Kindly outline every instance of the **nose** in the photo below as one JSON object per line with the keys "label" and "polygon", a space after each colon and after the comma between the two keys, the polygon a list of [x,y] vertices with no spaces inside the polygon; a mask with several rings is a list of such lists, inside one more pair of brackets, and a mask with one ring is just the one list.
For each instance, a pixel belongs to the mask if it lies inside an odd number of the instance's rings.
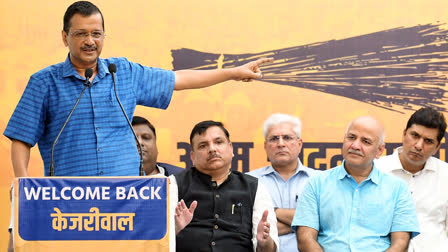
{"label": "nose", "polygon": [[211,143],[209,146],[209,153],[214,152],[216,152],[216,148],[215,144]]}
{"label": "nose", "polygon": [[278,146],[284,146],[285,144],[285,142],[282,136],[280,136],[278,142]]}
{"label": "nose", "polygon": [[91,45],[95,43],[94,39],[91,33],[90,32],[87,36],[86,38],[85,36],[85,43],[89,45]]}
{"label": "nose", "polygon": [[[137,136],[138,141],[139,141],[141,146],[144,146],[144,140],[143,142],[141,136]],[[139,144],[137,143],[136,143],[137,145]]]}
{"label": "nose", "polygon": [[423,148],[424,139],[423,138],[419,138],[416,143],[415,146],[416,150],[421,151]]}
{"label": "nose", "polygon": [[356,140],[352,142],[351,149],[358,150],[360,149],[361,144],[359,139],[356,139]]}

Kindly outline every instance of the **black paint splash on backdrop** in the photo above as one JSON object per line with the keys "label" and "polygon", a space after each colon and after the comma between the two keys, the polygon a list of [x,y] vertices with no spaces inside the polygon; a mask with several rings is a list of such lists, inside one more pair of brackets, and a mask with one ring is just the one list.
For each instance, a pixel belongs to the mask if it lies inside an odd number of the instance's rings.
{"label": "black paint splash on backdrop", "polygon": [[201,52],[184,48],[172,51],[173,63],[174,70],[190,68],[195,69],[211,69],[232,67],[240,65],[261,57],[274,57],[276,61],[262,67],[264,76],[260,81],[309,89],[345,97],[363,102],[386,109],[402,113],[406,110],[416,110],[424,106],[429,106],[443,112],[447,112],[448,90],[447,76],[448,68],[448,30],[442,28],[442,24],[428,24],[404,28],[397,28],[339,40],[332,40],[299,46],[256,53],[236,54],[222,54]]}

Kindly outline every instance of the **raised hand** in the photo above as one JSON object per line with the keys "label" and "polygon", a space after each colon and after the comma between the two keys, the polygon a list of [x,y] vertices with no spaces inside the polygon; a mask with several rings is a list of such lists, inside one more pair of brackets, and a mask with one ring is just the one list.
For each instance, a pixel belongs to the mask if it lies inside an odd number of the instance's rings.
{"label": "raised hand", "polygon": [[177,204],[175,211],[175,227],[176,235],[188,225],[191,221],[193,217],[193,215],[197,205],[197,201],[193,201],[190,206],[188,209],[183,199]]}

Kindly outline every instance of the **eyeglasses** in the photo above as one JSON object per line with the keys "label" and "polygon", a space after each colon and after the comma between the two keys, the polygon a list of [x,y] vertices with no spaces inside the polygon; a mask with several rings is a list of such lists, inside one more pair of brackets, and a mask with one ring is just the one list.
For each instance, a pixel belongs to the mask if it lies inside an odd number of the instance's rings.
{"label": "eyeglasses", "polygon": [[105,36],[104,32],[102,31],[93,31],[89,33],[90,32],[82,31],[76,31],[69,34],[76,39],[80,40],[87,39],[89,35],[91,36],[93,40],[99,40]]}
{"label": "eyeglasses", "polygon": [[278,136],[272,136],[268,138],[268,142],[271,143],[278,143],[281,138],[284,142],[289,143],[293,141],[298,138],[296,136],[288,135],[280,135]]}

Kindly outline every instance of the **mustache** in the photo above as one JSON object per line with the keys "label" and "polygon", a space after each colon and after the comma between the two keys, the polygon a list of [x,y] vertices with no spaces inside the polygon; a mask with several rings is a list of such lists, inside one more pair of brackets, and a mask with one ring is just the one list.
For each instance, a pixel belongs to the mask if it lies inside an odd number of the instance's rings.
{"label": "mustache", "polygon": [[83,45],[85,46],[81,47],[82,50],[91,49],[95,49],[96,51],[97,47],[96,45]]}
{"label": "mustache", "polygon": [[348,152],[350,154],[354,154],[364,157],[365,155],[360,151],[355,150],[351,149],[349,149]]}
{"label": "mustache", "polygon": [[209,155],[208,154],[207,161],[208,161],[214,158],[221,158],[221,156],[217,155],[219,154],[213,153]]}

